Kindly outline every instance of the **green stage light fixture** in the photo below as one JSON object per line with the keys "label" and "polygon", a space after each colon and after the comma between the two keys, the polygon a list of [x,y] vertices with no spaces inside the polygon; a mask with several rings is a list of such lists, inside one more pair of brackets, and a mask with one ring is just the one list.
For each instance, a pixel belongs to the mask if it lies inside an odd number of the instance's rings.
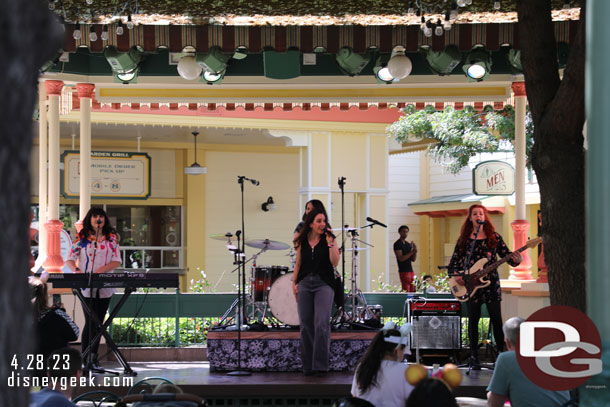
{"label": "green stage light fixture", "polygon": [[369,62],[370,58],[369,54],[364,56],[360,54],[354,52],[352,48],[348,47],[344,47],[339,50],[336,56],[336,60],[341,70],[346,74],[350,76],[354,76],[359,74],[366,66]]}
{"label": "green stage light fixture", "polygon": [[436,74],[441,76],[448,75],[459,65],[462,59],[462,55],[456,45],[448,45],[444,51],[434,51],[427,47],[422,48],[421,51],[424,55],[431,71]]}
{"label": "green stage light fixture", "polygon": [[136,83],[143,52],[136,47],[132,47],[128,52],[123,52],[117,51],[115,47],[110,46],[105,49],[104,55],[110,65],[115,76],[115,81],[125,83]]}
{"label": "green stage light fixture", "polygon": [[201,78],[201,82],[204,82],[210,85],[217,84],[221,84],[226,72],[226,70],[216,73],[209,72],[204,70],[203,74]]}
{"label": "green stage light fixture", "polygon": [[463,66],[463,70],[469,81],[473,81],[480,82],[487,78],[490,74],[492,62],[490,53],[482,46],[475,46],[468,55]]}
{"label": "green stage light fixture", "polygon": [[387,66],[391,56],[386,54],[387,55],[382,55],[377,58],[373,71],[376,79],[378,83],[383,83],[390,84],[399,80],[393,77],[389,71],[388,66]]}
{"label": "green stage light fixture", "polygon": [[[216,46],[211,48],[207,53],[198,53],[196,57],[197,63],[203,67],[203,74],[201,77],[201,82],[205,82],[209,84],[221,84],[226,72],[227,66],[231,56],[223,53],[219,47]],[[244,53],[240,53],[240,59],[245,58],[246,54]]]}
{"label": "green stage light fixture", "polygon": [[218,47],[213,47],[206,53],[200,54],[199,52],[197,55],[197,62],[203,67],[204,71],[212,73],[218,73],[226,70],[227,64],[231,56],[222,53],[221,49]]}
{"label": "green stage light fixture", "polygon": [[523,70],[520,55],[520,50],[516,50],[511,48],[508,52],[507,57],[512,70],[513,70],[513,73],[518,74],[523,73]]}

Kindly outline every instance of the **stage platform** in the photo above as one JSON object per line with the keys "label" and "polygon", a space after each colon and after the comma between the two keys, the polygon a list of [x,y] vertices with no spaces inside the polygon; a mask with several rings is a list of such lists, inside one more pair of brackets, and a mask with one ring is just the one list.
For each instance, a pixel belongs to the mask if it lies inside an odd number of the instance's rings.
{"label": "stage platform", "polygon": [[[249,376],[236,377],[228,375],[224,372],[212,372],[209,362],[130,362],[131,368],[138,373],[133,379],[134,384],[147,377],[162,377],[170,380],[181,387],[187,393],[191,393],[205,398],[211,406],[331,406],[333,402],[339,398],[349,396],[353,375],[352,371],[332,372],[322,377],[307,377],[297,372],[254,372]],[[492,371],[472,371],[469,375],[465,375],[466,369],[461,369],[463,373],[463,383],[455,392],[456,396],[485,398],[485,389],[491,379]],[[96,387],[83,387],[78,389],[77,394],[95,390],[106,390],[121,395],[126,394],[130,386],[128,382],[121,384],[120,382],[130,379],[123,375],[117,376],[106,375],[95,375],[95,382],[101,385],[105,380],[116,381],[117,386]],[[121,372],[120,364],[104,362],[103,367]]]}
{"label": "stage platform", "polygon": [[[302,368],[299,330],[274,329],[261,332],[247,331],[241,332],[241,362],[240,367],[255,372],[302,372]],[[330,356],[329,367],[330,371],[342,371],[353,370],[368,348],[378,330],[342,330],[331,332]],[[215,330],[208,332],[207,341],[207,356],[210,363],[210,368],[212,372],[233,370],[238,367],[238,356],[237,347],[238,331]]]}

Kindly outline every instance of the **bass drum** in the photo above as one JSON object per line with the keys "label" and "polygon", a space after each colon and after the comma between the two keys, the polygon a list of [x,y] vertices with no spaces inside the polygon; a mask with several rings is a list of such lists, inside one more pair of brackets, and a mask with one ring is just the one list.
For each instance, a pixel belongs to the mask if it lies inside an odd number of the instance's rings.
{"label": "bass drum", "polygon": [[283,275],[276,279],[272,285],[269,294],[269,305],[272,315],[281,322],[287,325],[294,326],[299,326],[300,322],[298,313],[297,302],[292,289],[292,283],[293,273],[291,272]]}

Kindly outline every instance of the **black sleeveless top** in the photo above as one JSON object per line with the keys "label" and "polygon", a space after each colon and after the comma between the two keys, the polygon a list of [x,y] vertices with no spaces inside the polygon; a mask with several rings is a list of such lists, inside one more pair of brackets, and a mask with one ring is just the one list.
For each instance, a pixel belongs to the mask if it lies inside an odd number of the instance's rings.
{"label": "black sleeveless top", "polygon": [[334,275],[332,263],[330,262],[329,249],[326,240],[323,235],[317,245],[312,249],[307,240],[300,248],[301,262],[297,279],[297,284],[306,276],[310,274],[318,274],[322,280],[330,286],[334,288]]}

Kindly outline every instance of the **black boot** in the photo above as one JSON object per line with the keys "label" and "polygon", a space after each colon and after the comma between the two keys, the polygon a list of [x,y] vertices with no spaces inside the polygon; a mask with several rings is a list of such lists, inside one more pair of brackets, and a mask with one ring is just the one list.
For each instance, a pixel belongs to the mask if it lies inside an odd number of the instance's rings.
{"label": "black boot", "polygon": [[469,364],[473,371],[474,370],[481,370],[480,363],[478,356],[476,353],[472,353],[469,360]]}

